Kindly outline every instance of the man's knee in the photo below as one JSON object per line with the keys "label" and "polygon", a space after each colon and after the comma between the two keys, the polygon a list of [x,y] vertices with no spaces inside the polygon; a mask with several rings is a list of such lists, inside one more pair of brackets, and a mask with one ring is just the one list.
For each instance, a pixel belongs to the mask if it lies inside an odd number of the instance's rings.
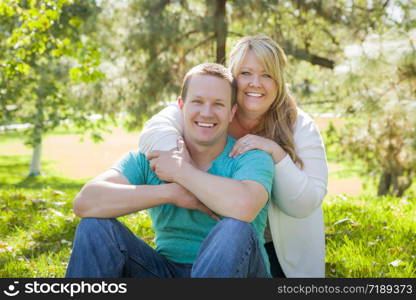
{"label": "man's knee", "polygon": [[231,218],[224,218],[216,225],[218,226],[220,231],[224,232],[228,237],[233,239],[234,238],[240,239],[245,238],[251,238],[255,233],[253,226],[250,223],[235,219]]}
{"label": "man's knee", "polygon": [[110,229],[113,225],[113,219],[88,218],[83,218],[80,222],[77,228],[76,233],[78,235],[83,235],[90,236],[88,235],[96,236]]}
{"label": "man's knee", "polygon": [[220,224],[226,228],[232,231],[236,232],[243,232],[248,231],[246,232],[251,232],[253,229],[251,224],[247,222],[232,218],[224,218],[218,223]]}

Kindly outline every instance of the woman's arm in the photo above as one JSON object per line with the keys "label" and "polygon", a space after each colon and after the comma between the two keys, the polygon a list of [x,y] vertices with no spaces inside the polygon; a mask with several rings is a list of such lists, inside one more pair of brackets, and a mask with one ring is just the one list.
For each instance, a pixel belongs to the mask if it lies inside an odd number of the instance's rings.
{"label": "woman's arm", "polygon": [[272,156],[275,163],[275,174],[273,183],[272,200],[284,213],[292,217],[301,218],[309,216],[314,210],[320,206],[327,190],[328,172],[325,150],[319,131],[313,120],[304,112],[298,109],[298,119],[295,125],[294,136],[295,150],[304,163],[304,168],[300,169],[276,142],[270,139],[251,134],[246,135],[238,140],[229,155],[234,157],[253,149],[259,149],[268,153]]}
{"label": "woman's arm", "polygon": [[297,154],[302,160],[304,164],[304,168],[300,169],[292,160],[288,155],[275,165],[275,174],[272,195],[272,201],[285,213],[290,216],[298,218],[303,218],[308,216],[316,210],[320,206],[327,191],[328,175],[328,169],[324,145],[319,130],[313,120],[307,114],[298,109],[298,119],[295,126],[294,137],[295,146]]}
{"label": "woman's arm", "polygon": [[156,150],[160,150],[167,151],[177,147],[177,138],[183,134],[183,118],[179,106],[172,103],[155,115],[145,123],[144,127],[139,136],[139,150],[146,155],[150,152]]}

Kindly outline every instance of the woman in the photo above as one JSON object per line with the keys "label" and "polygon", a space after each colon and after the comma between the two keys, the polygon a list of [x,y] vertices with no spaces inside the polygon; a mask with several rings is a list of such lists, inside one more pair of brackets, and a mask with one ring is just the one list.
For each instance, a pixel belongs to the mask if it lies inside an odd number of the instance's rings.
{"label": "woman", "polygon": [[[321,204],[326,192],[328,174],[325,150],[318,128],[310,117],[297,106],[287,90],[283,71],[286,64],[286,57],[282,49],[272,40],[265,36],[249,36],[239,40],[230,52],[229,66],[237,82],[238,89],[237,96],[238,109],[229,128],[229,135],[238,139],[230,155],[235,156],[253,149],[259,149],[270,153],[275,163],[275,177],[273,185],[272,197],[268,215],[268,226],[265,233],[266,245],[271,264],[272,277],[325,277],[325,241],[323,216]],[[176,147],[177,137],[182,134],[183,126],[179,109],[174,105],[170,105],[147,122],[141,134],[139,144],[140,150],[146,153],[152,150],[169,150]]]}

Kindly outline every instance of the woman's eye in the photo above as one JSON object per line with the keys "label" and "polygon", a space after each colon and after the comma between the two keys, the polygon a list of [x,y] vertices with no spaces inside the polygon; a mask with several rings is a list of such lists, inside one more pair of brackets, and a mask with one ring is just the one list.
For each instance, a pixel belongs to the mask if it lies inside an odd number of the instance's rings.
{"label": "woman's eye", "polygon": [[263,74],[263,77],[266,78],[272,78],[272,76],[268,74]]}
{"label": "woman's eye", "polygon": [[250,75],[250,72],[247,71],[243,71],[242,73],[241,71],[241,75],[247,76]]}

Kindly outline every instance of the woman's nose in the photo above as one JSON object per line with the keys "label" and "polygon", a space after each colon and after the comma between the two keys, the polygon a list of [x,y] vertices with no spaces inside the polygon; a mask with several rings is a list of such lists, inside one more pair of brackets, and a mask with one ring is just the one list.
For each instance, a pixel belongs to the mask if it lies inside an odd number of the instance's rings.
{"label": "woman's nose", "polygon": [[251,78],[251,79],[249,83],[249,85],[253,87],[257,87],[260,86],[260,81],[258,76],[257,75],[253,75]]}

